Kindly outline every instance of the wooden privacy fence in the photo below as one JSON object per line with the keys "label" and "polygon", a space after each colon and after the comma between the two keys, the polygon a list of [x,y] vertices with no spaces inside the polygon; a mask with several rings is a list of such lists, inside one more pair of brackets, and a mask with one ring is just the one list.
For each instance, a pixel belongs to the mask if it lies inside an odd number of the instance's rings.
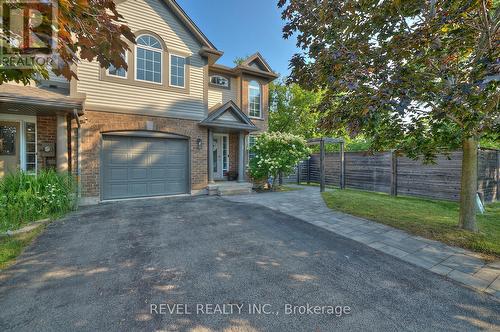
{"label": "wooden privacy fence", "polygon": [[[462,154],[461,150],[447,155],[439,155],[433,164],[423,164],[422,161],[410,159],[392,152],[383,152],[369,155],[364,152],[344,152],[344,180],[345,187],[392,194],[424,197],[457,201],[459,201]],[[484,201],[489,202],[500,200],[500,151],[494,150],[478,150],[478,191],[482,194]],[[284,183],[300,182],[320,183],[320,154],[313,154],[309,160],[301,162],[295,173],[285,178]],[[325,154],[325,169],[326,185],[340,186],[342,180],[341,173],[341,155],[337,152]]]}

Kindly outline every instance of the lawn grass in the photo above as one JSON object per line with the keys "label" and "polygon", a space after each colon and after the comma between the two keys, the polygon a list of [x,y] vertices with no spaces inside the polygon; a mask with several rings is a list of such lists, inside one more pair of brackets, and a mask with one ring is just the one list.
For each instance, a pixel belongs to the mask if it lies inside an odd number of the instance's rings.
{"label": "lawn grass", "polygon": [[336,190],[323,193],[323,197],[329,208],[352,215],[368,219],[406,231],[412,234],[417,235],[492,256],[500,257],[500,202],[488,204],[484,215],[478,215],[477,221],[480,232],[476,234],[458,229],[459,204],[454,202],[407,197],[393,197],[387,194],[348,189],[344,190]]}
{"label": "lawn grass", "polygon": [[25,233],[10,237],[4,238],[0,238],[0,270],[5,268],[14,262],[15,258],[21,254],[26,246],[27,246],[39,235],[40,235],[45,227],[41,225],[34,230]]}

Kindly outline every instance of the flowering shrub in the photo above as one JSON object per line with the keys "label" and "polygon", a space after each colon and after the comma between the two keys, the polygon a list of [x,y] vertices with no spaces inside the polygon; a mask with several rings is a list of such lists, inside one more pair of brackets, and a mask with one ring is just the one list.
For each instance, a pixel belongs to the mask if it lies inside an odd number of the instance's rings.
{"label": "flowering shrub", "polygon": [[249,170],[251,177],[257,180],[266,179],[271,176],[273,177],[273,189],[276,180],[279,174],[288,175],[294,171],[294,167],[302,160],[308,157],[311,152],[304,138],[295,135],[284,133],[275,132],[273,133],[264,133],[257,137],[255,144],[249,149],[254,155],[249,164]]}
{"label": "flowering shrub", "polygon": [[76,206],[75,183],[71,176],[59,174],[54,171],[43,171],[36,176],[20,172],[14,174],[8,175],[0,181],[0,232],[8,230],[14,230],[21,227],[25,223],[49,217],[53,218],[61,215],[71,210]]}

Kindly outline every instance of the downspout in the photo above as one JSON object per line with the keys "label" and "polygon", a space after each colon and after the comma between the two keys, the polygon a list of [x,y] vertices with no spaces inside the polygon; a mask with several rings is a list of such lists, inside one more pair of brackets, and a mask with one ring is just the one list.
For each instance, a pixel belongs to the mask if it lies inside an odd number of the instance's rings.
{"label": "downspout", "polygon": [[81,197],[81,123],[79,118],[77,109],[72,110],[77,123],[77,142],[76,140],[77,148],[76,146],[77,154],[77,161],[76,159],[77,165],[76,169],[77,171],[77,198],[80,199]]}

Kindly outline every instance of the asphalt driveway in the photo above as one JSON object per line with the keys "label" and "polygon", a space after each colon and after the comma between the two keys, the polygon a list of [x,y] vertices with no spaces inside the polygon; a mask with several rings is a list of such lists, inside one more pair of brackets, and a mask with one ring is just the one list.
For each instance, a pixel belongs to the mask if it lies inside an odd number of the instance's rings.
{"label": "asphalt driveway", "polygon": [[[24,254],[16,265],[0,273],[0,331],[65,331],[69,330],[144,331],[264,331],[399,330],[500,330],[500,302],[487,295],[477,293],[432,273],[276,211],[248,204],[230,202],[217,197],[199,197],[121,202],[84,209],[50,225],[47,230]],[[313,311],[306,311],[306,304],[319,307]]]}

